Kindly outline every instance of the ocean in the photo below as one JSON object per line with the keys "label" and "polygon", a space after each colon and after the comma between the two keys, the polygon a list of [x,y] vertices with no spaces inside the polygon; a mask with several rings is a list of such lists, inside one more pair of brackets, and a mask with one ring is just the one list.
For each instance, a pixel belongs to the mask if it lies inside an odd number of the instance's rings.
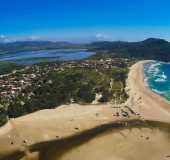
{"label": "ocean", "polygon": [[18,64],[22,64],[26,65],[39,63],[42,62],[46,62],[57,61],[57,60],[61,61],[76,60],[80,60],[88,57],[95,54],[94,52],[90,52],[85,49],[56,49],[54,50],[48,50],[32,51],[22,52],[14,53],[0,54],[0,61],[4,61],[13,62]]}
{"label": "ocean", "polygon": [[146,85],[154,92],[165,98],[166,100],[170,101],[170,63],[165,63],[157,61],[153,61],[153,62],[146,63],[144,66],[144,72]]}

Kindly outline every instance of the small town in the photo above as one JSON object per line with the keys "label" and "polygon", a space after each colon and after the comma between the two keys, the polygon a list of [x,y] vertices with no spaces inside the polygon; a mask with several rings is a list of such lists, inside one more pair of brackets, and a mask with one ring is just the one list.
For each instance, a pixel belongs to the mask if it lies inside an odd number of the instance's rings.
{"label": "small town", "polygon": [[170,8],[170,0],[47,0],[1,0],[0,7],[0,160],[170,160]]}
{"label": "small town", "polygon": [[[126,67],[128,64],[128,59],[125,59],[115,58],[113,59],[109,58],[107,59],[93,60],[73,61],[57,63],[49,63],[41,65],[26,66],[25,68],[20,70],[16,70],[9,74],[0,76],[0,94],[1,100],[0,98],[0,103],[7,105],[6,107],[21,93],[23,97],[25,93],[22,91],[28,87],[37,86],[41,87],[39,86],[43,83],[42,78],[50,72],[48,71],[63,71],[66,69],[82,68],[91,69],[97,69],[95,70],[102,69],[110,69],[113,67]],[[28,100],[33,93],[31,93],[27,96]]]}

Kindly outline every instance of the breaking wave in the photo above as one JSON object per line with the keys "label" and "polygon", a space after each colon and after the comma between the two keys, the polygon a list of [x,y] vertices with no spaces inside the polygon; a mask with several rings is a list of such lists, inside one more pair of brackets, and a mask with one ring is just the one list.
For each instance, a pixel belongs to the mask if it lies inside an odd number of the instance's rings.
{"label": "breaking wave", "polygon": [[144,65],[144,69],[145,79],[144,79],[146,86],[147,86],[152,89],[151,90],[167,99],[168,100],[170,101],[170,64],[168,63],[156,62],[158,61],[155,61],[147,63]]}

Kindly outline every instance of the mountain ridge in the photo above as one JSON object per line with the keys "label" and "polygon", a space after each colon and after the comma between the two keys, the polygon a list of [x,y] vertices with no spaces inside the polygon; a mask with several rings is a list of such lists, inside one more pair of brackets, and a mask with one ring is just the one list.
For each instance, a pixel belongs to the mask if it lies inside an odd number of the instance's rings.
{"label": "mountain ridge", "polygon": [[77,44],[63,41],[59,42],[45,41],[25,41],[6,43],[4,44],[0,43],[0,54],[11,53],[13,53],[25,51],[31,51],[51,49],[68,49],[72,48],[72,49],[76,48],[80,49],[85,48],[89,50],[89,51],[93,51],[97,53],[97,57],[98,56],[102,54],[108,56],[115,57],[130,58],[145,59],[149,59],[165,61],[170,61],[170,42],[167,41],[163,39],[155,38],[149,38],[142,41],[136,42],[116,41],[98,41],[89,43],[81,44]]}
{"label": "mountain ridge", "polygon": [[163,39],[150,38],[143,41],[135,42],[124,42],[120,41],[110,42],[103,41],[105,42],[95,42],[88,45],[89,48],[99,54],[104,54],[111,57],[121,57],[128,58],[147,59],[157,60],[164,61],[170,61],[170,42],[167,41]]}

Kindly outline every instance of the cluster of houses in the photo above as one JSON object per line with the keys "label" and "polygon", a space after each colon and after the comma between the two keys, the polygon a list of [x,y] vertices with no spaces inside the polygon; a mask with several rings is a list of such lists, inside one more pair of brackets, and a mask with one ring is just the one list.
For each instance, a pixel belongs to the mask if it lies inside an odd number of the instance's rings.
{"label": "cluster of houses", "polygon": [[10,102],[22,92],[22,90],[26,88],[27,87],[32,85],[33,80],[37,78],[37,75],[33,73],[31,74],[27,74],[23,73],[20,71],[6,75],[4,75],[0,76],[0,99],[1,101]]}
{"label": "cluster of houses", "polygon": [[129,60],[127,59],[117,58],[113,58],[115,59],[108,58],[108,59],[92,60],[88,60],[78,61],[80,62],[73,61],[67,62],[62,64],[61,67],[66,68],[64,67],[71,68],[82,68],[97,69],[103,68],[104,69],[110,69],[114,66],[121,67],[127,67],[127,65],[129,62]]}
{"label": "cluster of houses", "polygon": [[0,100],[2,101],[10,102],[18,96],[25,89],[30,86],[40,85],[39,81],[40,82],[44,76],[45,75],[46,75],[51,71],[62,71],[66,69],[77,68],[81,68],[98,69],[102,68],[103,69],[109,69],[113,67],[113,66],[124,67],[125,64],[126,66],[126,60],[128,64],[128,60],[122,59],[118,59],[120,58],[115,59],[107,58],[109,59],[91,60],[75,61],[71,61],[60,63],[50,63],[43,65],[38,65],[28,66],[21,70],[15,71],[7,75],[1,75],[0,78]]}

